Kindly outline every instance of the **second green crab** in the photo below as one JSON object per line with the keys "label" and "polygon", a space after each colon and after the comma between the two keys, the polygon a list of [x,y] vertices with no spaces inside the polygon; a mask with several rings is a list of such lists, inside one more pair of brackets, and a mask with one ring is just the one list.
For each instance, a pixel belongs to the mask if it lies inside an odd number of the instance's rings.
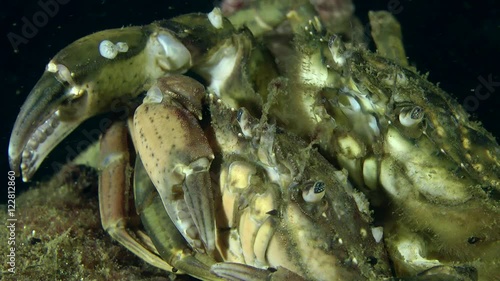
{"label": "second green crab", "polygon": [[[100,140],[99,181],[100,210],[103,227],[116,240],[147,262],[171,272],[188,274],[203,280],[392,280],[399,278],[410,280],[491,280],[499,275],[500,253],[500,149],[494,137],[470,118],[456,101],[407,64],[398,22],[388,12],[370,12],[372,35],[378,49],[377,54],[367,50],[356,27],[357,20],[349,13],[331,19],[309,1],[255,1],[225,18],[218,8],[207,14],[188,14],[142,26],[101,31],[78,40],[59,52],[48,64],[45,72],[28,97],[15,123],[9,146],[9,157],[12,168],[28,181],[54,147],[86,119],[112,110],[118,101],[129,104],[134,113],[110,125]],[[132,209],[141,217],[143,228],[136,229],[127,223]],[[128,205],[130,191],[133,187],[135,207]]]}

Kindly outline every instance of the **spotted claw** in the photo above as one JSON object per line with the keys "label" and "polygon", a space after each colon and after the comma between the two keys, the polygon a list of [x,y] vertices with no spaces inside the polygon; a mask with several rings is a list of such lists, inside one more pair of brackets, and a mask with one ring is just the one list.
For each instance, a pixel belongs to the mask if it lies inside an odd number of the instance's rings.
{"label": "spotted claw", "polygon": [[196,118],[201,118],[201,101],[205,94],[204,86],[195,80],[186,76],[176,75],[159,79],[157,84],[150,89],[142,105],[138,107],[134,116],[134,128],[133,137],[136,147],[148,174],[155,186],[170,218],[189,244],[195,249],[205,252],[213,252],[215,248],[215,211],[209,169],[214,156],[207,139]]}

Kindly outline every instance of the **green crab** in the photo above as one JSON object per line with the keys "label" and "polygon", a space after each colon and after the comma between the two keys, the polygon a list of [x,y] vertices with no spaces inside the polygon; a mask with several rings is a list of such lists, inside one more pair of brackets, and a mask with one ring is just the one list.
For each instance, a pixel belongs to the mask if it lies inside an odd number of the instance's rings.
{"label": "green crab", "polygon": [[[497,221],[500,213],[498,200],[500,165],[500,149],[494,138],[478,124],[469,121],[467,114],[454,100],[407,65],[398,24],[390,14],[383,12],[369,14],[379,54],[373,54],[355,41],[356,33],[342,41],[342,28],[323,23],[308,1],[259,1],[225,19],[217,8],[208,14],[189,14],[143,26],[102,31],[80,39],[58,53],[48,64],[45,72],[23,106],[14,127],[9,148],[10,167],[21,172],[25,181],[29,180],[43,160],[62,139],[86,119],[110,110],[117,100],[138,101],[146,90],[146,96],[130,118],[113,124],[101,139],[100,207],[103,227],[119,242],[149,263],[172,272],[182,272],[206,280],[284,280],[384,280],[394,276],[430,280],[434,278],[489,279],[497,273],[500,225]],[[130,180],[133,175],[135,206],[147,233],[127,227]],[[127,145],[127,127],[136,153]],[[192,79],[181,74],[197,77],[207,88]],[[373,210],[378,218],[372,221]]]}

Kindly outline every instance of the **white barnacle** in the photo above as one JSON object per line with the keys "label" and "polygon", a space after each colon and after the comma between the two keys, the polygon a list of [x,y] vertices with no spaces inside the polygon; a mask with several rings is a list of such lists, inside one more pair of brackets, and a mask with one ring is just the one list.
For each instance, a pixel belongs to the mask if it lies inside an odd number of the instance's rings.
{"label": "white barnacle", "polygon": [[122,52],[123,53],[127,52],[129,48],[127,43],[123,42],[117,42],[115,45],[118,52]]}
{"label": "white barnacle", "polygon": [[101,55],[102,56],[109,59],[112,59],[116,57],[118,53],[124,53],[128,51],[129,49],[128,44],[124,42],[118,42],[115,44],[112,42],[108,40],[103,40],[99,45],[99,51]]}
{"label": "white barnacle", "polygon": [[164,95],[163,94],[161,90],[158,86],[154,85],[148,90],[146,96],[143,101],[145,103],[161,103],[163,100]]}
{"label": "white barnacle", "polygon": [[322,181],[317,181],[309,187],[303,190],[302,192],[302,196],[305,202],[312,203],[319,202],[324,197],[325,193],[325,183]]}
{"label": "white barnacle", "polygon": [[118,53],[118,50],[115,44],[108,40],[103,40],[99,45],[99,51],[101,56],[108,59],[114,59]]}
{"label": "white barnacle", "polygon": [[220,9],[216,7],[207,15],[209,20],[213,27],[214,27],[217,29],[221,29],[223,26],[223,20],[222,16],[221,11]]}
{"label": "white barnacle", "polygon": [[376,242],[377,243],[378,243],[382,240],[383,236],[383,227],[379,227],[381,226],[377,227],[373,227],[371,228],[372,234]]}
{"label": "white barnacle", "polygon": [[399,120],[402,125],[406,127],[410,127],[421,122],[424,116],[424,111],[420,106],[416,106],[408,110],[407,108],[402,109],[399,115]]}
{"label": "white barnacle", "polygon": [[74,84],[72,77],[74,76],[74,73],[71,73],[67,67],[65,65],[61,64],[57,64],[53,61],[50,61],[46,67],[46,71],[57,74],[57,79],[61,82],[66,82],[70,84]]}

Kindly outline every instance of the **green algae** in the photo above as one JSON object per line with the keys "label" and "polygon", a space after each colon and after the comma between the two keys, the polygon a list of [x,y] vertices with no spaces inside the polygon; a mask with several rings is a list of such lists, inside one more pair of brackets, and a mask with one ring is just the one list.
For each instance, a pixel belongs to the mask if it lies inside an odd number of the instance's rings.
{"label": "green algae", "polygon": [[[8,271],[10,267],[7,263],[7,259],[3,258],[0,280],[150,280],[154,281],[167,280],[188,280],[184,277],[177,277],[154,267],[144,262],[113,240],[101,227],[97,194],[97,179],[96,172],[87,167],[71,165],[66,167],[56,176],[49,181],[37,184],[16,198],[16,269],[14,274]],[[2,253],[7,253],[7,238],[9,234],[7,227],[1,227],[0,232],[0,248]],[[7,212],[1,211],[0,216],[1,221],[7,222]],[[1,206],[1,210],[7,210],[6,206]]]}

